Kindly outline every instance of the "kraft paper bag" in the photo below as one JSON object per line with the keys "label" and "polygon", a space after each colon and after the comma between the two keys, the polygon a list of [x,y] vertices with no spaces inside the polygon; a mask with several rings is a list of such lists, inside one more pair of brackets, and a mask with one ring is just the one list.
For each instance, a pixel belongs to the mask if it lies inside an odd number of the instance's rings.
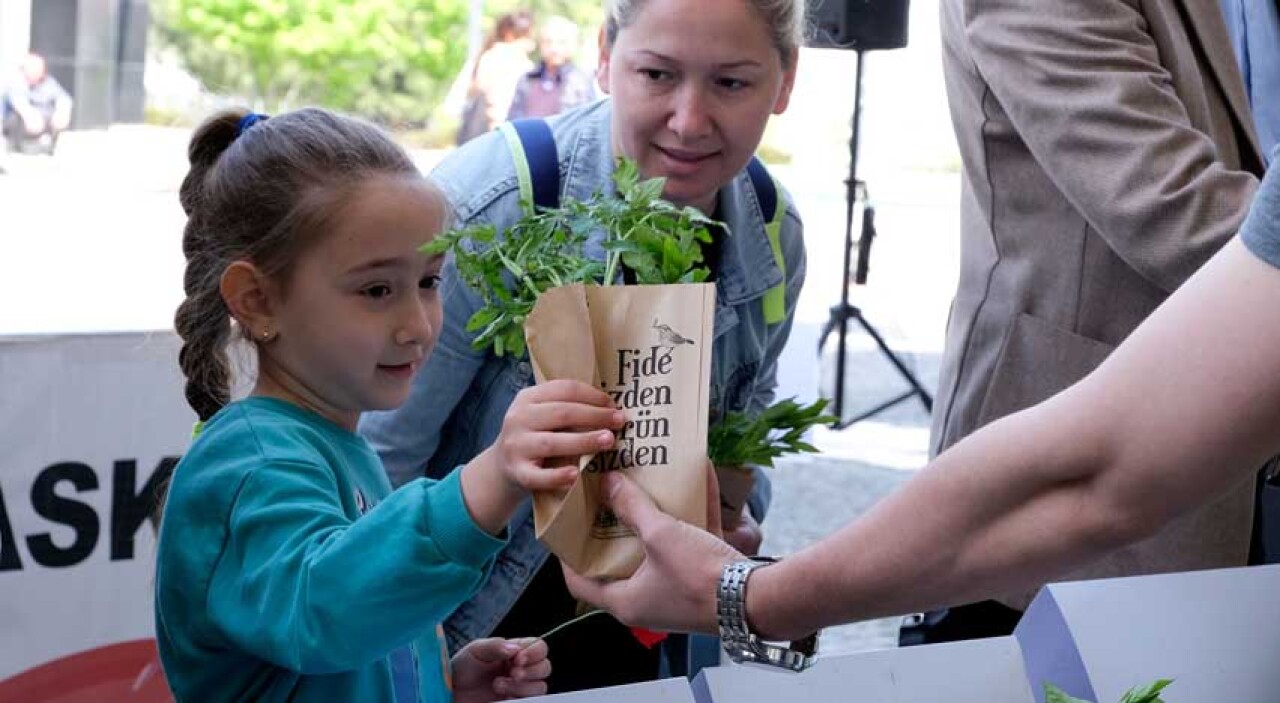
{"label": "kraft paper bag", "polygon": [[627,418],[614,449],[580,459],[581,477],[567,492],[534,495],[536,535],[551,551],[581,575],[603,578],[623,578],[632,574],[644,558],[640,541],[601,503],[600,480],[605,471],[622,470],[648,492],[663,511],[696,526],[706,528],[706,461],[711,353],[714,334],[715,284],[690,284],[621,286],[563,286],[543,293],[525,323],[526,338],[536,381],[571,379],[593,384],[609,393]]}

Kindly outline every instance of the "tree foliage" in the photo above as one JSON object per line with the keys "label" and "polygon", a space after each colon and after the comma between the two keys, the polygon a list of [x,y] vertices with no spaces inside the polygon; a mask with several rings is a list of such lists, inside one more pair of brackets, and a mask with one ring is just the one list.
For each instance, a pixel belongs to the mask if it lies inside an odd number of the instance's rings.
{"label": "tree foliage", "polygon": [[251,100],[257,109],[272,112],[313,104],[354,112],[391,125],[422,124],[466,59],[467,0],[160,0],[154,4],[159,41],[176,48],[188,67],[210,90]]}

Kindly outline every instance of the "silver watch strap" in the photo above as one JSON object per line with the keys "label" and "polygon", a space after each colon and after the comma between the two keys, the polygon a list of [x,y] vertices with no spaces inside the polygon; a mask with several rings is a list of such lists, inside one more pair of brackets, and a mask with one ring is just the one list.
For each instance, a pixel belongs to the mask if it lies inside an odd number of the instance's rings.
{"label": "silver watch strap", "polygon": [[765,664],[797,672],[803,670],[812,664],[816,653],[817,633],[786,647],[765,642],[750,631],[745,612],[746,583],[753,570],[778,560],[766,557],[755,557],[748,560],[738,560],[726,565],[722,572],[717,594],[717,618],[722,644],[727,654],[736,662]]}

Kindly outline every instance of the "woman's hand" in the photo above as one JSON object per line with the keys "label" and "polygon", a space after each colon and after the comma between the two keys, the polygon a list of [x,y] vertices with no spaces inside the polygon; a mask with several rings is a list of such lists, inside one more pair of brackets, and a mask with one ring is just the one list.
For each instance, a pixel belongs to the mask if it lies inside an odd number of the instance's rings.
{"label": "woman's hand", "polygon": [[473,640],[454,656],[451,662],[454,699],[455,703],[487,703],[494,701],[543,695],[548,691],[546,681],[551,671],[546,641],[534,638],[511,640],[500,638]]}
{"label": "woman's hand", "polygon": [[[566,583],[575,596],[605,609],[626,624],[664,631],[683,631],[716,632],[716,594],[721,572],[726,564],[744,556],[711,533],[682,522],[660,511],[646,493],[629,479],[614,471],[604,477],[604,489],[610,506],[619,519],[638,535],[645,549],[646,558],[630,578],[605,583],[581,576],[568,567],[564,567]],[[718,507],[710,513],[718,516]]]}
{"label": "woman's hand", "polygon": [[496,535],[529,492],[563,490],[573,485],[578,476],[578,457],[612,448],[617,441],[613,431],[623,427],[625,415],[613,406],[611,398],[603,391],[577,381],[557,380],[521,390],[507,411],[501,431],[494,443],[467,465],[462,478],[466,504],[477,524]]}
{"label": "woman's hand", "polygon": [[744,507],[731,523],[722,516],[723,532],[724,540],[733,547],[745,555],[754,556],[759,553],[759,549],[763,541],[763,534],[760,525],[751,514],[748,508]]}

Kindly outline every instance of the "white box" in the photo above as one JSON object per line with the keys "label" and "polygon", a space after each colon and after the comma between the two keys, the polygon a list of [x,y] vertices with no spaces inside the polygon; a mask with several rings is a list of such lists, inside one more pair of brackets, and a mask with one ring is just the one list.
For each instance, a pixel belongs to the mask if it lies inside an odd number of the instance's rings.
{"label": "white box", "polygon": [[649,682],[530,698],[524,700],[546,703],[696,703],[687,679],[681,677]]}
{"label": "white box", "polygon": [[1038,701],[1043,701],[1043,683],[1048,680],[1074,696],[1101,703],[1116,703],[1128,689],[1163,678],[1175,680],[1162,697],[1170,703],[1275,703],[1280,700],[1280,566],[1253,567],[1052,584],[1039,592],[1015,633],[1026,658],[1026,670]]}

